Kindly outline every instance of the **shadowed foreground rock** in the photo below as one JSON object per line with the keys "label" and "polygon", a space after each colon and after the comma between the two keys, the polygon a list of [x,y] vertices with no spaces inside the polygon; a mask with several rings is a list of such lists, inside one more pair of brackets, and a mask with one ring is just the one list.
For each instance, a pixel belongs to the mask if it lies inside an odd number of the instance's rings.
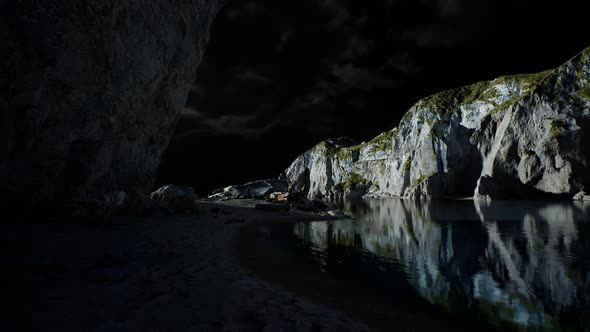
{"label": "shadowed foreground rock", "polygon": [[0,134],[0,198],[5,206],[17,207],[32,213],[44,207],[91,201],[103,201],[110,193],[124,191],[128,197],[127,204],[138,208],[149,193],[161,155],[168,143],[208,39],[210,25],[220,5],[218,0],[151,1],[77,1],[3,2],[0,6],[0,36],[3,41],[3,60],[0,66],[0,107],[1,111]]}

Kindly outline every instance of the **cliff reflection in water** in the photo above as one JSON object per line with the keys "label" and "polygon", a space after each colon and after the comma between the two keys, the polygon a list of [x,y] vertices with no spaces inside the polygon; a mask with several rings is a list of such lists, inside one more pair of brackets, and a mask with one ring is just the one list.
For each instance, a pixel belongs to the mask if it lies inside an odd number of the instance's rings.
{"label": "cliff reflection in water", "polygon": [[428,301],[442,306],[452,312],[475,315],[481,319],[499,325],[508,323],[527,326],[536,329],[557,329],[568,328],[590,330],[590,325],[584,317],[590,317],[590,221],[590,205],[570,202],[556,203],[442,201],[420,202],[392,199],[344,202],[344,208],[354,213],[357,219],[328,222],[301,223],[294,226],[295,236],[308,244],[322,261],[331,246],[351,247],[375,256],[375,264],[384,264],[383,258],[401,266],[410,284]]}

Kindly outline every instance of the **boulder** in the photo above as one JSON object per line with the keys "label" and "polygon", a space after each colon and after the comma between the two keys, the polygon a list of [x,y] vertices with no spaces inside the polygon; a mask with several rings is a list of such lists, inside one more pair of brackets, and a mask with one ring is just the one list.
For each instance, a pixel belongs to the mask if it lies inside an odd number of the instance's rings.
{"label": "boulder", "polygon": [[151,200],[169,200],[181,197],[190,199],[194,200],[198,199],[198,196],[193,188],[189,187],[178,187],[171,184],[166,185],[151,193]]}
{"label": "boulder", "polygon": [[190,187],[178,187],[171,184],[162,187],[151,193],[151,200],[160,202],[154,205],[154,207],[159,207],[172,212],[195,212],[197,209],[197,205],[196,200],[199,198],[194,189]]}
{"label": "boulder", "polygon": [[331,210],[326,212],[328,216],[329,216],[342,219],[351,219],[352,217],[352,215],[348,213],[344,212],[340,210]]}
{"label": "boulder", "polygon": [[286,202],[289,198],[289,193],[287,192],[274,192],[269,194],[268,199],[269,201],[282,202]]}
{"label": "boulder", "polygon": [[583,191],[578,192],[573,198],[576,201],[590,201],[590,195]]}
{"label": "boulder", "polygon": [[226,200],[231,199],[258,198],[265,198],[274,192],[283,192],[287,191],[288,185],[285,179],[268,179],[264,180],[259,180],[240,185],[234,185],[215,190],[208,197],[212,199]]}
{"label": "boulder", "polygon": [[105,199],[106,201],[111,207],[119,209],[119,208],[123,208],[127,200],[127,194],[123,191],[116,191],[109,193],[105,194]]}

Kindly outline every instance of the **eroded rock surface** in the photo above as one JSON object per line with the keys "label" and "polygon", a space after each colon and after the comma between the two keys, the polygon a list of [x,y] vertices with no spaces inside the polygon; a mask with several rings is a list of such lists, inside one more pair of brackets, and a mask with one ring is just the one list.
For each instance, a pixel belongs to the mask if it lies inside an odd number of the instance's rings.
{"label": "eroded rock surface", "polygon": [[334,141],[324,141],[297,158],[285,172],[290,185],[290,191],[304,193],[309,197],[367,196],[380,197],[388,196],[413,197],[473,196],[477,198],[529,198],[543,196],[563,196],[572,198],[577,193],[590,187],[590,171],[588,167],[590,152],[590,47],[557,69],[535,74],[508,76],[442,92],[421,100],[408,111],[397,128],[381,134],[369,142],[348,146],[339,145]]}
{"label": "eroded rock surface", "polygon": [[8,206],[25,207],[27,212],[68,202],[93,200],[106,201],[110,193],[124,191],[131,205],[139,205],[148,195],[163,151],[167,145],[186,97],[209,36],[209,27],[220,5],[218,0],[151,1],[147,2],[102,0],[79,2],[60,1],[4,2],[0,7],[0,35],[3,41],[3,59],[0,65],[0,107],[2,114],[0,137],[0,199]]}

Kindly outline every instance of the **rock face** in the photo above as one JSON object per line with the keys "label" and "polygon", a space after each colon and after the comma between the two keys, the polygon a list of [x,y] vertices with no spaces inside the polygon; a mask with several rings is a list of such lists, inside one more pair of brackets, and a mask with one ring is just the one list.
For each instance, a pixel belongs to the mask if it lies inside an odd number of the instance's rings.
{"label": "rock face", "polygon": [[367,196],[382,197],[388,196],[411,197],[471,196],[488,199],[551,196],[573,197],[577,193],[590,187],[590,170],[588,166],[590,154],[590,47],[557,69],[535,74],[509,76],[450,90],[422,99],[409,110],[397,128],[379,135],[371,141],[352,146],[344,146],[332,141],[322,142],[296,159],[285,172],[291,191],[302,192],[309,197]]}
{"label": "rock face", "polygon": [[0,7],[0,35],[3,41],[3,60],[0,66],[0,106],[2,114],[0,137],[0,190],[4,204],[24,206],[30,211],[63,203],[93,199],[103,200],[114,192],[124,191],[132,202],[138,203],[148,195],[162,153],[167,145],[208,40],[210,25],[220,5],[218,0],[148,1],[110,0],[74,2],[49,0],[30,2],[4,2]]}

